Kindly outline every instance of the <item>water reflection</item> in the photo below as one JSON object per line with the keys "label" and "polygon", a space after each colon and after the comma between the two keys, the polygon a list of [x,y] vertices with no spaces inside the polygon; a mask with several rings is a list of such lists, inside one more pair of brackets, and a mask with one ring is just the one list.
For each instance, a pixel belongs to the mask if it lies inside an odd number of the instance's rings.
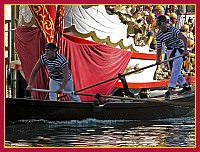
{"label": "water reflection", "polygon": [[186,117],[188,118],[176,119],[169,119],[157,121],[108,121],[104,121],[92,119],[89,119],[81,121],[73,120],[75,121],[68,121],[52,122],[41,120],[34,121],[32,120],[27,120],[21,121],[12,126],[8,126],[5,130],[6,139],[5,146],[20,146],[27,147],[25,146],[48,147],[69,147],[73,146],[84,147],[99,147],[103,146],[128,147],[167,147],[179,146],[180,147],[195,147],[195,132],[194,117]]}

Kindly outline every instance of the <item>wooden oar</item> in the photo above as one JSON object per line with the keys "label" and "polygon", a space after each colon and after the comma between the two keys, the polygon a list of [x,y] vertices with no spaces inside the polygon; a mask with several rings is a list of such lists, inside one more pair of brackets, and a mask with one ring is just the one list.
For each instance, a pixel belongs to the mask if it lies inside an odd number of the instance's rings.
{"label": "wooden oar", "polygon": [[[90,88],[100,85],[113,80],[119,78],[118,76],[111,78],[95,84],[89,86],[75,91],[77,93]],[[159,64],[154,63],[156,64],[152,64],[142,68],[132,71],[129,72],[121,75],[122,76],[131,75],[129,74],[135,73],[142,70],[152,67],[157,65]],[[160,64],[171,61],[178,58],[183,57],[183,55],[179,55],[181,56],[175,56],[177,57],[170,58],[166,60],[161,61]],[[60,98],[65,97],[65,95],[63,96],[58,97],[59,100]]]}
{"label": "wooden oar", "polygon": [[[194,108],[195,107],[194,103],[188,102],[183,102],[167,101],[164,100],[162,101],[154,99],[146,98],[148,99],[141,99],[137,98],[125,97],[114,96],[106,95],[102,95],[98,94],[99,97],[108,98],[117,99],[126,100],[139,101],[144,102],[157,103],[171,105],[179,106],[190,107]],[[90,96],[96,97],[98,95],[94,94],[80,93],[76,93],[77,95]]]}
{"label": "wooden oar", "polygon": [[[31,91],[45,92],[52,93],[56,93],[56,91],[43,89],[32,88]],[[64,92],[66,91],[62,92],[64,94],[74,94],[74,92]]]}

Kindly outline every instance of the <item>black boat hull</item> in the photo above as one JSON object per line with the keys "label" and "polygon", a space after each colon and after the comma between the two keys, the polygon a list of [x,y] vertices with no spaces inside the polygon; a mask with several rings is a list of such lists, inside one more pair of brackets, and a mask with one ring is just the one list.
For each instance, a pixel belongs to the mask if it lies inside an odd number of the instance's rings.
{"label": "black boat hull", "polygon": [[[10,125],[19,120],[30,119],[42,119],[54,121],[69,120],[81,120],[89,118],[93,118],[101,120],[151,120],[169,118],[174,118],[187,116],[189,114],[194,113],[194,107],[189,107],[156,103],[143,102],[139,99],[134,101],[118,101],[113,100],[105,103],[101,105],[97,105],[93,103],[85,102],[80,103],[76,102],[67,102],[45,101],[29,99],[6,98],[5,105],[5,119],[6,125]],[[184,98],[184,100],[194,100],[194,96],[193,98]]]}

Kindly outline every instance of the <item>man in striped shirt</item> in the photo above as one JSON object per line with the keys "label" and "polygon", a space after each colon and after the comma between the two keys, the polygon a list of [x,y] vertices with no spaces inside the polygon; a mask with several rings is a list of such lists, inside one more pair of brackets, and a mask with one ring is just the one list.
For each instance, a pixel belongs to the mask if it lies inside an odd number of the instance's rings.
{"label": "man in striped shirt", "polygon": [[[162,47],[163,43],[167,48],[167,58],[171,58],[175,56],[180,56],[181,54],[184,56],[188,54],[187,49],[187,39],[180,31],[180,30],[172,26],[167,26],[167,20],[165,16],[163,15],[162,15],[158,17],[157,24],[159,30],[156,35],[157,45],[157,58],[156,63],[159,64],[161,60],[160,58],[161,54]],[[181,70],[183,59],[181,56],[180,58],[178,58],[169,63],[171,72],[171,75],[170,80],[168,86],[168,90],[165,94],[166,99],[168,99],[170,98],[170,94],[176,87],[176,83],[178,82],[180,86],[183,86],[183,89],[178,93],[183,93],[191,90],[191,88],[186,82],[186,81],[181,73]]]}
{"label": "man in striped shirt", "polygon": [[[49,88],[51,91],[55,91],[57,93],[54,93],[50,92],[49,95],[50,100],[55,101],[57,100],[57,94],[62,93],[64,89],[64,91],[72,92],[74,91],[72,75],[71,76],[71,72],[68,66],[68,62],[64,56],[56,52],[57,50],[57,48],[55,44],[53,43],[49,43],[45,45],[45,54],[41,55],[31,73],[29,81],[27,88],[27,90],[31,90],[33,81],[37,72],[38,72],[42,65],[44,65],[47,67],[50,80],[49,84]],[[76,95],[71,93],[67,95],[69,97],[71,101],[76,101],[81,102],[81,101],[78,95]]]}

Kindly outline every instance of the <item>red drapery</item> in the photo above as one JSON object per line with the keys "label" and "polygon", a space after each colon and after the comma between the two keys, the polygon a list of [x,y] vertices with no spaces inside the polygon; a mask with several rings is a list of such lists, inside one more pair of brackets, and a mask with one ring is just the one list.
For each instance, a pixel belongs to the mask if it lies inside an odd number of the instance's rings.
{"label": "red drapery", "polygon": [[[95,43],[72,36],[65,34],[64,33],[62,42],[63,42],[61,54],[64,54],[67,58],[69,62],[70,69],[72,69],[72,74],[74,78],[75,90],[78,90],[86,87],[109,79],[115,77],[120,73],[123,73],[131,57],[131,52],[100,44]],[[116,85],[119,79],[116,79],[109,82],[91,88],[83,91],[83,93],[89,93],[94,94],[99,93],[105,95],[109,95]],[[86,96],[81,96],[81,100],[85,101],[94,100],[94,98]]]}
{"label": "red drapery", "polygon": [[[78,90],[88,86],[114,77],[118,75],[118,73],[123,73],[131,57],[131,52],[100,44],[99,44],[85,40],[83,39],[65,34],[62,38],[62,50],[59,52],[62,54],[68,59],[70,68],[72,71],[75,86],[75,90]],[[22,64],[22,68],[25,75],[27,81],[34,65],[38,59],[43,49],[42,34],[38,28],[23,27],[19,27],[16,31],[16,37],[15,41],[16,49]],[[113,89],[116,85],[118,79],[106,83],[84,91],[82,92],[89,93],[99,93],[104,95],[108,95]],[[47,73],[46,69],[42,69],[36,77],[33,87],[40,88],[47,88],[48,82]],[[36,92],[32,94],[34,98],[44,99],[44,95]],[[81,101],[89,101],[94,99],[93,97],[81,96]]]}
{"label": "red drapery", "polygon": [[[42,34],[39,28],[35,27],[20,27],[15,30],[15,45],[16,51],[21,62],[22,69],[24,73],[25,77],[27,81],[28,82],[31,72],[35,64],[39,58],[39,57],[42,53],[44,49],[44,45],[43,38]],[[48,88],[48,82],[47,71],[45,67],[42,67],[38,73],[33,84],[33,87],[36,88]],[[32,95],[33,97],[39,99],[45,99],[47,94],[46,93],[42,93],[34,92],[33,90]]]}
{"label": "red drapery", "polygon": [[57,5],[56,17],[55,24],[55,30],[54,37],[54,41],[57,45],[58,48],[61,49],[61,45],[60,45],[62,42],[61,38],[63,34],[64,28],[64,5]]}

